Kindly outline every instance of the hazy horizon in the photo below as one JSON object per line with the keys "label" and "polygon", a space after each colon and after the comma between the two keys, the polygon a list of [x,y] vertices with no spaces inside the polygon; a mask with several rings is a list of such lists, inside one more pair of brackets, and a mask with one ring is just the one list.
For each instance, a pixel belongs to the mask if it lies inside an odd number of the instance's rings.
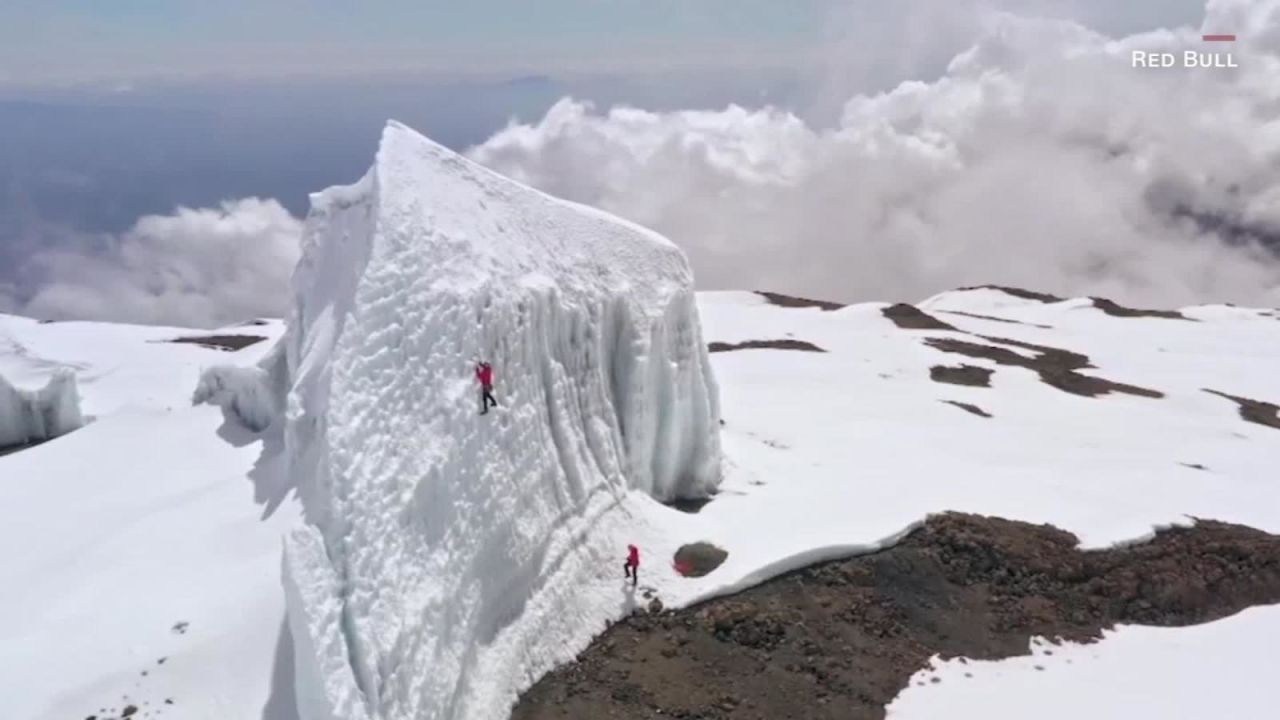
{"label": "hazy horizon", "polygon": [[[119,248],[135,241],[141,220],[187,215],[231,224],[232,233],[174,222],[158,264],[196,243],[215,244],[233,268],[255,266],[258,224],[282,233],[283,217],[304,215],[309,192],[355,180],[368,167],[382,125],[391,117],[524,181],[652,225],[686,247],[705,286],[768,284],[775,289],[898,299],[987,271],[974,257],[994,249],[986,235],[1010,231],[989,220],[999,197],[1054,181],[1022,203],[1029,208],[1067,191],[1111,218],[1111,236],[1132,238],[1116,246],[1089,239],[1099,221],[1078,227],[1066,216],[1056,229],[1028,221],[1046,241],[1020,240],[999,252],[1015,258],[1033,244],[1021,274],[992,270],[993,275],[1123,292],[1154,301],[1264,298],[1275,277],[1265,258],[1240,253],[1280,236],[1268,198],[1277,181],[1275,169],[1253,160],[1225,169],[1203,154],[1193,120],[1124,105],[1146,95],[1192,98],[1207,91],[1231,106],[1263,103],[1273,81],[1255,67],[1248,83],[1230,78],[1128,78],[1124,68],[1087,67],[1073,46],[1101,53],[1106,37],[1154,44],[1201,25],[1204,3],[1188,0],[1114,5],[1097,0],[1030,0],[877,2],[808,0],[786,10],[767,2],[654,3],[644,6],[556,0],[536,11],[496,0],[463,11],[438,3],[395,3],[354,14],[322,2],[311,14],[291,1],[205,6],[132,0],[107,7],[85,2],[0,9],[0,310],[66,315],[66,306],[35,302],[48,288],[93,287],[95,274],[121,270]],[[924,123],[966,158],[956,189],[994,182],[990,193],[963,201],[978,210],[972,218],[954,200],[928,196],[946,167],[910,155],[882,167],[849,139],[883,123],[905,141],[914,131],[906,123]],[[1048,105],[1025,108],[1009,138],[985,138],[944,118],[946,112],[1007,122],[952,91],[962,85],[996,102],[995,86],[955,68],[966,48],[998,53],[966,61],[1008,78]],[[1163,180],[1084,160],[1075,148],[1090,133],[1103,145],[1185,137],[1147,147],[1168,168]],[[1256,26],[1258,64],[1275,57],[1265,33],[1278,24],[1274,0],[1212,0],[1218,23]],[[1175,247],[1194,235],[1230,248],[1216,263],[1252,269],[1207,281],[1185,257],[1161,271],[1173,280],[1147,277]],[[1218,143],[1265,141],[1264,119],[1255,127],[1219,123]],[[901,227],[868,222],[901,202],[921,203]],[[730,157],[751,145],[749,164],[701,166],[700,152]],[[1095,195],[1104,179],[1135,184],[1110,200]],[[1043,27],[1079,28],[1101,39],[1064,39]],[[792,190],[755,193],[760,171]],[[841,289],[869,263],[878,267],[854,293]],[[512,146],[509,125],[541,143],[537,148]],[[1212,188],[1233,182],[1248,198],[1213,197]],[[911,81],[928,90],[928,106],[915,104]],[[612,115],[614,107],[635,107],[646,120]],[[267,218],[228,215],[225,207],[268,213]],[[282,289],[263,288],[265,307],[278,302]],[[669,143],[670,157],[652,154],[653,142]],[[1071,254],[1061,242],[1092,248]],[[993,162],[1013,164],[993,175]]]}

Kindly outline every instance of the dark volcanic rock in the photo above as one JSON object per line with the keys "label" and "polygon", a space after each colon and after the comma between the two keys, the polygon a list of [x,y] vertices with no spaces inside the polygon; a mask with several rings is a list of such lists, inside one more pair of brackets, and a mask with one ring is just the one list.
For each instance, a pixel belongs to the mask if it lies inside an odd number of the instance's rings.
{"label": "dark volcanic rock", "polygon": [[1205,392],[1219,396],[1237,403],[1240,416],[1246,421],[1272,428],[1280,429],[1280,407],[1275,404],[1232,395],[1209,389],[1204,389]]}
{"label": "dark volcanic rock", "polygon": [[933,366],[930,370],[930,376],[933,381],[943,383],[966,386],[979,387],[990,387],[990,378],[993,372],[991,369],[965,364],[958,366]]}
{"label": "dark volcanic rock", "polygon": [[1152,398],[1165,397],[1158,391],[1083,374],[1078,370],[1093,368],[1087,356],[1076,352],[1009,339],[984,336],[978,336],[985,341],[1033,351],[1035,355],[1031,357],[1008,349],[956,338],[925,338],[924,343],[941,351],[991,360],[1000,364],[1025,368],[1037,372],[1043,382],[1067,393],[1092,397],[1114,392]]}
{"label": "dark volcanic rock", "polygon": [[961,290],[972,290],[985,289],[996,290],[1015,297],[1023,299],[1032,300],[1044,303],[1053,303],[1060,302],[1064,299],[1050,294],[1037,292],[1014,287],[995,285],[983,285],[961,288]]}
{"label": "dark volcanic rock", "polygon": [[884,707],[934,655],[992,659],[1026,654],[1032,636],[1089,642],[1116,623],[1176,626],[1215,620],[1253,605],[1280,602],[1280,538],[1244,527],[1212,522],[1160,532],[1151,542],[1107,551],[1080,552],[1074,535],[1049,527],[969,515],[937,515],[896,546],[881,552],[810,567],[771,580],[737,595],[674,612],[635,615],[613,626],[573,663],[546,676],[523,696],[513,713],[515,720],[602,718],[802,718],[818,720],[883,719]]}
{"label": "dark volcanic rock", "polygon": [[924,312],[912,305],[900,303],[882,309],[882,314],[896,324],[899,328],[917,330],[957,330],[956,328]]}
{"label": "dark volcanic rock", "polygon": [[700,498],[680,498],[674,499],[666,503],[667,506],[682,512],[690,514],[696,514],[714,499],[710,497],[702,497]]}
{"label": "dark volcanic rock", "polygon": [[700,577],[708,574],[720,566],[728,556],[728,552],[710,543],[704,542],[682,545],[674,554],[674,564],[678,572],[689,577]]}
{"label": "dark volcanic rock", "polygon": [[993,417],[992,415],[981,408],[973,404],[950,400],[943,400],[944,403],[952,405],[972,414],[978,416],[985,418],[989,418]]}
{"label": "dark volcanic rock", "polygon": [[765,298],[771,304],[791,308],[817,308],[827,311],[837,310],[843,308],[845,304],[799,297],[764,291],[756,291],[757,294]]}
{"label": "dark volcanic rock", "polygon": [[206,348],[227,351],[237,351],[265,340],[266,337],[250,335],[209,335],[205,336],[180,337],[166,342],[184,344],[194,344]]}
{"label": "dark volcanic rock", "polygon": [[715,353],[752,349],[775,349],[814,352],[827,352],[824,349],[806,341],[790,339],[780,339],[776,340],[751,340],[738,343],[712,342],[708,345],[708,352]]}
{"label": "dark volcanic rock", "polygon": [[1178,311],[1135,309],[1122,306],[1109,299],[1095,297],[1091,298],[1095,307],[1112,316],[1125,318],[1148,317],[1171,319],[1177,319],[1194,321]]}

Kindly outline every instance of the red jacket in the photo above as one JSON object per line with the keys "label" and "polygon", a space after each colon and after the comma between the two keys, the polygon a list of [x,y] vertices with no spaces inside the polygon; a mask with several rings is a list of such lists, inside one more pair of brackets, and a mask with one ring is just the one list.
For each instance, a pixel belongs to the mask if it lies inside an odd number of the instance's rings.
{"label": "red jacket", "polygon": [[638,567],[640,561],[638,548],[633,545],[628,545],[628,553],[627,564],[628,564],[634,567]]}
{"label": "red jacket", "polygon": [[476,376],[483,387],[488,388],[492,387],[492,367],[487,365],[477,366],[475,373],[476,373]]}

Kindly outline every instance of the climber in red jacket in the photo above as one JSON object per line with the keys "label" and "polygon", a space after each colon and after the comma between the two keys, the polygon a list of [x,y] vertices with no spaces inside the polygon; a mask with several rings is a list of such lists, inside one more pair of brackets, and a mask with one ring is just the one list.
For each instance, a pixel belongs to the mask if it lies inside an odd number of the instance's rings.
{"label": "climber in red jacket", "polygon": [[634,588],[638,580],[638,568],[640,561],[638,548],[634,545],[628,545],[628,555],[624,567],[624,578],[629,578],[632,582]]}
{"label": "climber in red jacket", "polygon": [[475,375],[481,385],[482,391],[482,415],[487,413],[491,405],[496,407],[498,404],[492,393],[493,385],[493,370],[491,364],[482,361],[478,363],[475,369]]}

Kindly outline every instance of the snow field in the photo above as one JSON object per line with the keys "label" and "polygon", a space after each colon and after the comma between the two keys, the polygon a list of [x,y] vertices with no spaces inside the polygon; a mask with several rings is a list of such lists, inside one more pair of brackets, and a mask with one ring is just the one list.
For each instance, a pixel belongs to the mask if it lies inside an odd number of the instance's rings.
{"label": "snow field", "polygon": [[266,336],[268,340],[233,354],[167,340],[204,335],[212,331],[93,323],[42,323],[0,315],[0,374],[30,388],[73,376],[84,412],[95,421],[47,444],[0,457],[0,543],[10,551],[0,554],[0,582],[16,591],[0,596],[0,612],[19,619],[0,646],[0,674],[8,691],[0,699],[0,717],[27,720],[86,716],[131,703],[148,712],[162,708],[165,718],[261,717],[265,720],[293,720],[292,659],[279,580],[281,535],[299,516],[269,477],[270,459],[254,436],[228,422],[216,408],[190,408],[191,390],[204,367],[217,363],[254,363],[283,329],[279,321],[212,332]]}
{"label": "snow field", "polygon": [[1136,717],[1176,720],[1199,718],[1266,718],[1275,715],[1275,674],[1280,667],[1271,642],[1280,624],[1280,607],[1253,607],[1233,616],[1203,625],[1180,628],[1118,626],[1099,643],[1054,645],[1038,637],[1031,642],[1031,655],[998,661],[934,661],[934,669],[917,672],[910,685],[887,709],[888,720],[930,720],[941,717],[1016,720],[1033,717],[1043,720],[1129,720]]}
{"label": "snow field", "polygon": [[[697,516],[704,535],[731,553],[724,566],[698,583],[675,585],[667,605],[734,591],[807,563],[884,547],[930,513],[956,510],[1052,524],[1077,534],[1085,547],[1106,548],[1148,538],[1155,529],[1204,517],[1280,532],[1280,486],[1274,481],[1280,448],[1275,429],[1244,421],[1235,403],[1203,392],[1206,387],[1274,403],[1280,396],[1280,324],[1256,310],[1210,307],[1183,309],[1195,321],[1107,316],[1085,299],[1044,304],[986,290],[945,293],[919,306],[965,333],[900,329],[881,314],[882,303],[829,311],[776,307],[752,293],[703,293],[698,300],[708,341],[795,338],[829,350],[826,354],[775,350],[734,351],[711,356],[724,392],[726,478],[719,496]],[[889,710],[892,718],[1135,717],[1265,717],[1273,704],[1260,677],[1280,671],[1271,638],[1280,636],[1280,612],[1256,607],[1241,616],[1190,629],[1125,628],[1078,652],[1096,660],[1067,666],[1041,657],[942,667],[938,686],[922,673]],[[1086,353],[1097,367],[1083,372],[1162,391],[1160,400],[1113,394],[1092,398],[1070,395],[1042,383],[1032,371],[934,350],[923,338],[955,336],[985,344],[977,335],[1007,338]],[[929,380],[930,366],[962,364],[992,368],[991,388],[949,386]],[[972,402],[994,416],[982,419],[940,401]],[[1015,321],[1019,324],[946,313],[947,309]]]}

